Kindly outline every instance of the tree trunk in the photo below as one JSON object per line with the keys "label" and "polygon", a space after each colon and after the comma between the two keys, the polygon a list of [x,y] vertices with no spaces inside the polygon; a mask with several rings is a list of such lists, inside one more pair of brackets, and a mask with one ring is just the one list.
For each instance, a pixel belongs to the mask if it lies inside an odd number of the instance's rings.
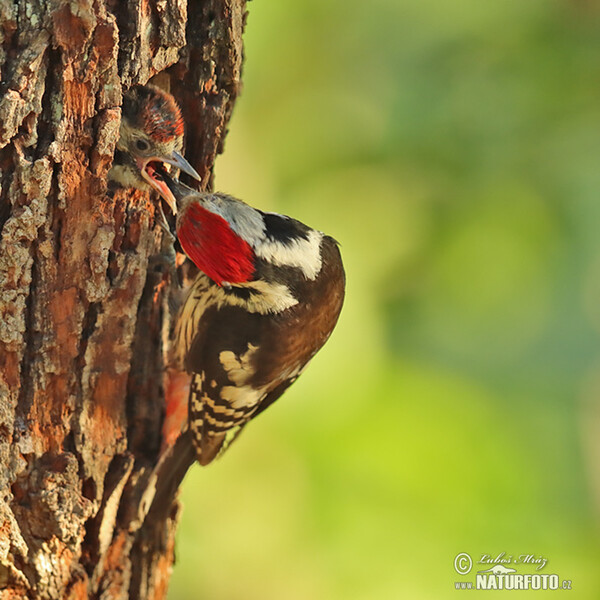
{"label": "tree trunk", "polygon": [[193,457],[185,437],[156,469],[161,444],[163,352],[161,345],[170,272],[160,257],[162,232],[154,223],[154,205],[146,194],[123,189],[108,194],[106,180],[118,135],[122,89],[151,80],[177,96],[186,122],[187,156],[209,187],[215,155],[221,151],[229,117],[240,86],[245,0],[0,0],[0,598],[70,598],[164,598],[174,555],[174,537],[179,509],[175,496],[178,485]]}

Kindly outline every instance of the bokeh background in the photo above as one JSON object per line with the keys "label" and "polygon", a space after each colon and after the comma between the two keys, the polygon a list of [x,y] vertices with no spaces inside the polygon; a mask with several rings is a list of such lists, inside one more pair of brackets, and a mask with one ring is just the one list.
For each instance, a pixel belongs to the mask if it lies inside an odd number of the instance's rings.
{"label": "bokeh background", "polygon": [[[338,238],[347,269],[347,299],[337,331],[306,372],[280,401],[251,425],[221,461],[206,469],[193,468],[182,487],[184,508],[169,600],[374,600],[454,597],[454,582],[475,579],[456,575],[452,564],[458,552],[544,556],[549,561],[544,571],[573,581],[571,598],[600,598],[598,527],[600,504],[600,64],[599,10],[592,1],[542,0],[403,0],[270,2],[259,0],[249,3],[243,95],[235,108],[225,152],[216,165],[216,186],[260,208],[288,213]],[[549,592],[520,592],[538,598]]]}

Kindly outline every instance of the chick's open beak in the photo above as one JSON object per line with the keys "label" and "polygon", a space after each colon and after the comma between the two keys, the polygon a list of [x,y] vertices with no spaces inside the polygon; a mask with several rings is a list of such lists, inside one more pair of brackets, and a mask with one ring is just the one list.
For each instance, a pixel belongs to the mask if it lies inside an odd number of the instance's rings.
{"label": "chick's open beak", "polygon": [[163,175],[165,172],[161,164],[156,161],[149,161],[142,170],[142,176],[159,194],[166,202],[169,206],[173,214],[177,215],[177,204],[176,199],[166,183]]}
{"label": "chick's open beak", "polygon": [[170,155],[144,159],[143,163],[138,165],[141,171],[143,178],[155,189],[168,204],[173,214],[177,214],[177,205],[175,197],[165,182],[158,169],[152,164],[156,162],[169,164],[199,181],[201,181],[201,177],[186,159],[177,151],[173,151]]}

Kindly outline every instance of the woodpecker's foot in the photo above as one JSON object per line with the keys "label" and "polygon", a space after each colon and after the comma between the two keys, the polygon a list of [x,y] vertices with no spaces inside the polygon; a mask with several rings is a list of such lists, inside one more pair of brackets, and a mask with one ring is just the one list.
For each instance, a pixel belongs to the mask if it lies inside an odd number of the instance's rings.
{"label": "woodpecker's foot", "polygon": [[161,274],[163,279],[164,279],[172,285],[175,284],[178,288],[179,284],[179,277],[177,272],[176,255],[173,245],[168,237],[169,236],[163,236],[160,252],[150,257],[148,269]]}
{"label": "woodpecker's foot", "polygon": [[159,203],[158,206],[159,209],[155,216],[157,224],[163,229],[169,239],[171,244],[172,244],[176,241],[176,237],[173,233],[170,227],[163,210],[162,203]]}

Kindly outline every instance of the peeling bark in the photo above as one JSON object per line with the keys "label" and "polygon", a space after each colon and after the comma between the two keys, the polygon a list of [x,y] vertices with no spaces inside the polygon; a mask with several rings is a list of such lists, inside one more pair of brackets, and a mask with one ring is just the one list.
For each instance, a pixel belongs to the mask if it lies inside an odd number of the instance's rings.
{"label": "peeling bark", "polygon": [[174,555],[174,536],[180,509],[176,500],[177,486],[194,457],[185,438],[157,468],[163,411],[161,334],[169,285],[168,270],[161,259],[162,231],[154,224],[154,206],[148,195],[132,190],[107,191],[106,178],[118,136],[122,90],[150,79],[179,98],[187,127],[187,156],[209,187],[215,155],[222,150],[228,120],[240,87],[245,0],[28,0],[0,2],[0,598],[51,598],[164,599]]}

